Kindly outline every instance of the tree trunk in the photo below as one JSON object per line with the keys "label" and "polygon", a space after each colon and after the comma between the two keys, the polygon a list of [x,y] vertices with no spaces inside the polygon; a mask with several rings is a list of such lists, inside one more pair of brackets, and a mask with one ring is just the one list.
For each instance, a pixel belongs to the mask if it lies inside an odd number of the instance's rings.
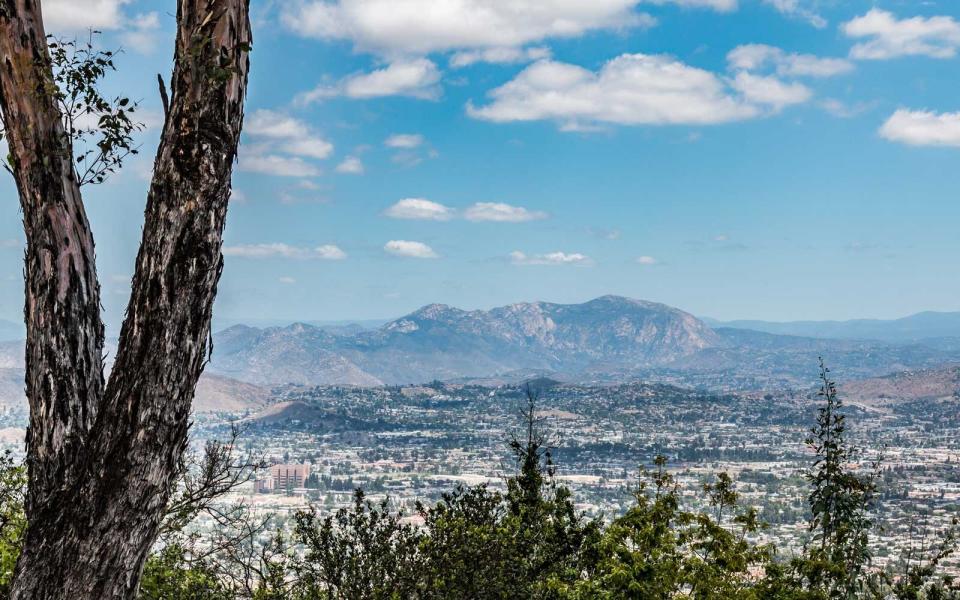
{"label": "tree trunk", "polygon": [[247,0],[180,0],[172,91],[147,202],[145,222],[128,308],[110,381],[105,384],[102,365],[103,337],[93,242],[73,168],[70,140],[65,137],[59,109],[50,91],[52,77],[38,0],[0,0],[0,103],[21,204],[27,243],[26,257],[27,389],[31,414],[27,440],[29,480],[26,506],[28,525],[12,588],[12,599],[78,599],[135,598],[146,554],[154,542],[186,442],[191,402],[207,356],[212,307],[222,266],[222,234],[230,191],[231,174],[242,123],[251,39]]}

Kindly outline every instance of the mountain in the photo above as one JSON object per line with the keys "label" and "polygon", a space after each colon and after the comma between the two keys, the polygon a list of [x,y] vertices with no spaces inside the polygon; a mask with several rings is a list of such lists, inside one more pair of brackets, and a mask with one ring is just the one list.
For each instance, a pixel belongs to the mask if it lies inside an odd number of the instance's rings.
{"label": "mountain", "polygon": [[215,336],[215,348],[211,368],[216,372],[255,383],[281,383],[375,385],[381,383],[404,383],[463,377],[483,377],[523,369],[565,372],[578,371],[609,363],[631,369],[657,366],[724,344],[720,336],[692,315],[666,305],[612,296],[606,296],[581,304],[566,305],[542,302],[515,304],[490,310],[466,311],[435,303],[374,330],[350,336],[336,335],[302,323],[282,328],[233,327]]}
{"label": "mountain", "polygon": [[684,311],[661,304],[613,296],[606,296],[580,304],[522,303],[486,310],[468,311],[440,304],[429,305],[373,330],[335,331],[302,323],[283,327],[256,328],[237,325],[215,335],[211,372],[261,385],[293,383],[304,385],[369,385],[419,383],[436,379],[450,381],[512,381],[521,375],[533,373],[565,381],[612,382],[638,378],[717,390],[807,387],[816,377],[818,357],[825,356],[837,376],[845,380],[868,378],[903,370],[932,368],[960,359],[960,345],[945,337],[928,344],[786,335],[733,327],[712,327]]}
{"label": "mountain", "polygon": [[268,404],[272,394],[269,389],[249,383],[212,374],[203,374],[198,382],[196,393],[193,404],[193,411],[199,413],[222,412],[241,412],[259,410]]}
{"label": "mountain", "polygon": [[25,387],[25,370],[18,368],[4,368],[0,367],[0,407],[7,408],[15,408],[19,406],[26,406]]}
{"label": "mountain", "polygon": [[288,383],[306,385],[317,385],[327,383],[335,383],[370,386],[381,385],[382,381],[366,372],[335,351],[341,337],[314,326],[299,323],[284,327],[261,329],[240,325],[234,326],[215,335],[214,342],[213,360],[209,368],[215,373],[256,384],[275,384]]}
{"label": "mountain", "polygon": [[0,341],[0,368],[24,368],[25,361],[24,344],[22,340],[16,341]]}
{"label": "mountain", "polygon": [[881,377],[843,383],[838,390],[846,401],[870,404],[886,404],[919,400],[960,398],[960,365],[952,365],[934,369],[910,370]]}
{"label": "mountain", "polygon": [[920,341],[930,338],[960,338],[960,312],[922,312],[907,317],[891,320],[862,319],[845,321],[812,321],[774,322],[747,320],[731,321],[726,322],[707,320],[711,326],[761,331],[776,334],[838,339],[876,340],[899,343]]}
{"label": "mountain", "polygon": [[[245,412],[259,410],[268,405],[271,397],[271,390],[251,384],[211,374],[204,374],[199,380],[193,405],[193,410],[198,413],[223,412]],[[25,384],[25,371],[21,368],[0,368],[0,407],[9,408],[26,407]]]}

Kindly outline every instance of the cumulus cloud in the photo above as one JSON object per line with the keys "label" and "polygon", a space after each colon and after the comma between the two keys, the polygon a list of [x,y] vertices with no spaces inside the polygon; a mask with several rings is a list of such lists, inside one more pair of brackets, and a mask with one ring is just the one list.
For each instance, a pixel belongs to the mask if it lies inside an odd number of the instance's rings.
{"label": "cumulus cloud", "polygon": [[399,201],[387,209],[384,214],[389,217],[398,219],[419,220],[448,221],[453,218],[455,214],[453,209],[436,202],[421,198],[407,198]]}
{"label": "cumulus cloud", "polygon": [[438,258],[439,256],[431,247],[421,242],[416,241],[398,240],[391,240],[385,244],[384,249],[386,253],[396,256],[409,258],[428,259]]}
{"label": "cumulus cloud", "polygon": [[707,8],[712,9],[718,12],[731,12],[737,10],[738,6],[738,0],[646,0],[651,4],[663,5],[666,4],[675,4],[683,7],[694,8]]}
{"label": "cumulus cloud", "polygon": [[277,176],[294,177],[309,177],[321,175],[320,169],[298,157],[293,157],[270,154],[259,154],[241,153],[238,162],[239,169],[243,171]]}
{"label": "cumulus cloud", "polygon": [[938,113],[927,111],[915,111],[899,109],[883,124],[879,132],[882,137],[889,140],[916,146],[943,146],[960,147],[960,112],[950,113]]}
{"label": "cumulus cloud", "polygon": [[786,83],[774,77],[759,76],[745,72],[739,72],[735,77],[732,84],[744,97],[748,102],[767,105],[777,110],[789,105],[804,103],[812,97],[812,91],[801,83]]}
{"label": "cumulus cloud", "polygon": [[805,21],[817,28],[821,29],[826,27],[828,23],[827,20],[806,5],[806,0],[763,0],[765,4],[769,5],[776,9],[780,13],[790,17],[797,18]]}
{"label": "cumulus cloud", "polygon": [[423,144],[424,140],[423,136],[419,134],[393,134],[383,142],[386,147],[398,149],[413,149],[418,147]]}
{"label": "cumulus cloud", "polygon": [[159,13],[155,12],[151,12],[137,15],[126,24],[126,29],[121,35],[121,41],[124,47],[133,49],[142,54],[148,54],[153,52],[157,46],[157,37],[160,27]]}
{"label": "cumulus cloud", "polygon": [[759,71],[771,68],[780,76],[789,77],[829,77],[847,73],[853,70],[853,64],[846,59],[834,58],[823,58],[808,54],[788,53],[779,48],[762,44],[748,44],[736,47],[728,53],[727,60],[730,68],[737,70],[754,71]]}
{"label": "cumulus cloud", "polygon": [[266,243],[262,244],[236,245],[224,247],[223,254],[227,256],[250,259],[284,258],[288,259],[305,260],[317,259],[322,260],[342,260],[347,258],[347,254],[337,246],[330,244],[309,248],[291,246],[284,243]]}
{"label": "cumulus cloud", "polygon": [[513,264],[522,266],[539,265],[555,266],[566,265],[590,265],[593,261],[586,255],[579,253],[567,253],[558,251],[542,254],[529,255],[521,251],[514,251],[508,256]]}
{"label": "cumulus cloud", "polygon": [[645,255],[644,256],[640,256],[636,258],[636,262],[641,265],[650,266],[658,264],[658,261],[654,257]]}
{"label": "cumulus cloud", "polygon": [[688,124],[715,124],[757,117],[786,105],[806,101],[811,93],[801,84],[786,84],[775,79],[753,76],[739,77],[730,86],[714,73],[687,65],[674,58],[662,55],[625,54],[608,61],[597,73],[575,65],[547,60],[538,62],[524,69],[512,80],[488,93],[490,103],[480,106],[468,104],[467,111],[472,117],[497,122],[551,120],[559,122],[564,130],[588,130],[599,124],[647,125]]}
{"label": "cumulus cloud", "polygon": [[653,18],[635,11],[638,0],[596,0],[588,2],[572,2],[568,0],[300,0],[287,3],[280,18],[286,27],[302,36],[325,40],[350,40],[360,49],[387,56],[406,55],[422,55],[434,52],[492,48],[518,48],[550,38],[572,38],[597,30],[615,30],[653,24]]}
{"label": "cumulus cloud", "polygon": [[308,177],[320,175],[320,169],[303,158],[321,160],[329,157],[334,151],[333,144],[314,133],[308,124],[300,120],[276,111],[261,109],[252,113],[245,124],[244,134],[254,139],[255,143],[241,148],[239,162],[239,169],[246,171],[278,176],[297,177]]}
{"label": "cumulus cloud", "polygon": [[399,201],[384,211],[384,215],[392,218],[416,220],[448,221],[458,217],[475,222],[487,222],[518,223],[544,219],[548,217],[547,213],[499,202],[478,202],[466,208],[462,213],[452,208],[436,202],[421,198],[407,198]]}
{"label": "cumulus cloud", "polygon": [[360,175],[364,173],[364,165],[358,157],[354,156],[348,156],[336,166],[335,171],[342,174]]}
{"label": "cumulus cloud", "polygon": [[509,222],[514,223],[544,219],[548,216],[545,212],[529,210],[523,207],[515,206],[504,203],[488,202],[480,202],[472,205],[465,211],[464,216],[467,220],[474,221]]}
{"label": "cumulus cloud", "polygon": [[439,85],[441,74],[435,63],[425,58],[417,59],[399,59],[382,68],[366,73],[359,73],[346,77],[333,86],[321,84],[312,90],[298,94],[295,99],[295,104],[308,105],[329,98],[341,96],[357,99],[368,99],[392,96],[403,96],[429,100],[437,99],[442,91]]}
{"label": "cumulus cloud", "polygon": [[159,13],[153,11],[131,15],[125,13],[123,6],[131,3],[131,0],[45,0],[42,7],[45,29],[52,33],[77,33],[91,30],[102,31],[117,31],[124,47],[145,54],[153,52],[157,45],[157,34],[160,28]]}
{"label": "cumulus cloud", "polygon": [[311,127],[303,121],[275,111],[261,109],[254,112],[247,121],[244,128],[245,133],[255,137],[276,140],[284,151],[290,154],[319,159],[328,158],[334,151],[333,144],[311,132]]}
{"label": "cumulus cloud", "polygon": [[124,16],[120,6],[127,4],[130,0],[44,0],[42,7],[44,25],[48,31],[59,30],[66,30],[77,31],[90,28],[100,30],[107,30],[120,28],[124,22]]}
{"label": "cumulus cloud", "polygon": [[865,14],[855,18],[843,25],[843,31],[848,37],[866,40],[854,45],[850,53],[851,57],[864,60],[879,60],[919,55],[942,59],[955,57],[960,44],[960,22],[949,16],[917,17],[899,19],[891,12],[874,8]]}
{"label": "cumulus cloud", "polygon": [[461,51],[454,54],[449,61],[450,66],[454,68],[463,68],[478,63],[505,64],[514,64],[534,61],[549,58],[551,54],[550,48],[539,46],[538,47],[522,48],[507,47],[503,48],[489,48],[478,50]]}

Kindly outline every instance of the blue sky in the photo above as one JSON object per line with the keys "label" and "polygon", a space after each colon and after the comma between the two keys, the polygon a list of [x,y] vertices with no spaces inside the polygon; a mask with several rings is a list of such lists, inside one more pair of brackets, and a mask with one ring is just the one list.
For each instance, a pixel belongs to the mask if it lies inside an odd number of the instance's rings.
{"label": "blue sky", "polygon": [[[901,316],[923,310],[960,310],[960,201],[959,5],[954,1],[724,0],[321,0],[254,2],[255,36],[245,133],[234,177],[235,196],[226,231],[227,261],[216,312],[222,319],[335,320],[392,317],[435,301],[473,309],[529,300],[575,302],[610,293],[664,302],[706,317],[782,320]],[[115,325],[125,305],[159,121],[156,73],[170,74],[175,3],[139,0],[46,0],[47,29],[69,36],[89,25],[103,30],[102,45],[125,48],[107,88],[140,99],[146,125],[142,154],[109,183],[84,190],[96,237],[107,321]],[[22,233],[14,185],[8,175],[0,183],[0,318],[15,319],[21,314]]]}

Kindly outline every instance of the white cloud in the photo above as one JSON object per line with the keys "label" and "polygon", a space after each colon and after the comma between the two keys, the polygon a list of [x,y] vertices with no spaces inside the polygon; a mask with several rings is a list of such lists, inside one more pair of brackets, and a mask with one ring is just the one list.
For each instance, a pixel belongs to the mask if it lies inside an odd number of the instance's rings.
{"label": "white cloud", "polygon": [[308,126],[298,119],[270,110],[261,109],[256,111],[246,119],[243,132],[262,137],[277,139],[289,139],[299,137]]}
{"label": "white cloud", "polygon": [[467,220],[476,221],[509,222],[516,223],[544,219],[548,216],[545,212],[529,210],[523,207],[509,205],[505,203],[483,202],[479,202],[474,204],[467,209],[464,216]]}
{"label": "white cloud", "polygon": [[955,56],[960,45],[960,22],[949,16],[916,17],[899,20],[890,12],[874,8],[862,16],[853,19],[843,25],[843,31],[849,37],[867,39],[853,46],[850,53],[853,58],[868,60],[880,60],[906,56],[921,55],[936,58],[951,58]]}
{"label": "white cloud", "polygon": [[517,48],[549,38],[572,38],[594,30],[617,29],[653,24],[653,19],[634,10],[640,0],[593,0],[589,1],[555,0],[300,0],[288,3],[280,18],[285,26],[303,36],[326,40],[350,40],[360,49],[392,56],[487,48]]}
{"label": "white cloud", "polygon": [[423,243],[415,241],[399,240],[392,240],[385,243],[384,250],[388,253],[397,256],[402,257],[424,259],[431,259],[439,257],[437,253],[429,246]]}
{"label": "white cloud", "polygon": [[335,171],[339,173],[345,174],[360,175],[364,173],[364,165],[358,157],[354,156],[348,156],[336,166]]}
{"label": "white cloud", "polygon": [[263,244],[256,244],[229,246],[224,247],[223,252],[224,256],[253,259],[282,258],[302,260],[318,259],[323,260],[342,260],[347,258],[347,254],[337,246],[331,244],[323,245],[312,248],[295,247],[284,243],[267,243]]}
{"label": "white cloud", "polygon": [[875,102],[857,102],[850,104],[834,98],[826,98],[819,102],[819,106],[824,110],[834,116],[840,118],[851,118],[859,115],[871,109],[875,104]]}
{"label": "white cloud", "polygon": [[91,30],[102,31],[115,30],[119,32],[119,38],[124,48],[131,49],[143,54],[153,53],[157,45],[157,34],[160,28],[159,12],[141,13],[131,17],[125,14],[122,6],[132,4],[131,0],[44,0],[42,7],[45,28],[48,33],[77,33]]}
{"label": "white cloud", "polygon": [[282,146],[283,150],[291,154],[318,159],[327,159],[333,152],[334,148],[333,144],[321,138],[313,137],[304,137],[299,139],[294,139],[287,142]]}
{"label": "white cloud", "polygon": [[763,70],[771,66],[778,75],[786,77],[829,77],[850,72],[854,68],[852,63],[845,59],[833,58],[823,58],[808,54],[788,53],[779,48],[762,44],[750,44],[739,46],[730,51],[726,57],[730,68],[738,70],[753,71]]}
{"label": "white cloud", "polygon": [[367,99],[392,96],[404,96],[429,100],[437,99],[440,95],[440,71],[431,60],[424,58],[416,59],[398,59],[384,67],[368,73],[360,73],[349,76],[332,86],[322,84],[311,90],[297,95],[295,99],[296,104],[307,105],[328,98],[342,96],[357,99]]}
{"label": "white cloud", "polygon": [[643,255],[645,256],[640,256],[636,258],[636,262],[641,265],[650,266],[658,264],[658,261],[654,257]]}
{"label": "white cloud", "polygon": [[786,84],[770,78],[745,77],[734,81],[732,90],[714,73],[687,65],[671,57],[662,55],[625,54],[608,61],[597,73],[575,65],[550,61],[540,61],[521,71],[513,80],[489,92],[490,102],[483,106],[467,105],[468,114],[476,118],[499,122],[543,120],[557,120],[564,130],[578,130],[606,123],[631,125],[714,124],[762,116],[770,109],[809,99],[809,90],[798,84]]}
{"label": "white cloud", "polygon": [[695,8],[707,8],[712,9],[718,12],[731,12],[737,10],[738,6],[738,0],[648,0],[648,3],[653,4],[662,5],[670,3],[684,7]]}
{"label": "white cloud", "polygon": [[912,111],[904,109],[899,109],[883,124],[879,132],[882,137],[889,140],[916,146],[945,146],[960,147],[960,112],[952,113],[936,113],[928,111]]}
{"label": "white cloud", "polygon": [[269,154],[250,154],[241,152],[238,165],[239,169],[244,171],[277,176],[298,177],[309,177],[321,175],[320,169],[298,157],[292,157]]}
{"label": "white cloud", "polygon": [[15,239],[0,239],[0,249],[18,249],[23,247],[23,243],[19,240]]}
{"label": "white cloud", "polygon": [[520,251],[512,251],[509,256],[512,263],[516,265],[528,266],[531,265],[546,265],[550,266],[569,265],[589,265],[593,262],[590,258],[583,254],[579,253],[552,252],[544,254],[528,255]]}
{"label": "white cloud", "polygon": [[142,54],[151,54],[156,48],[158,43],[157,34],[160,28],[159,14],[156,12],[139,14],[127,23],[127,30],[121,34],[121,41],[124,47],[132,48]]}
{"label": "white cloud", "polygon": [[334,147],[332,143],[315,134],[307,123],[285,114],[271,110],[261,109],[253,112],[245,122],[244,133],[255,140],[254,144],[242,147],[240,153],[239,166],[241,170],[279,176],[300,177],[308,177],[320,175],[320,171],[315,165],[302,159],[326,159],[333,153]]}
{"label": "white cloud", "polygon": [[90,28],[100,30],[119,29],[125,21],[120,7],[130,0],[44,0],[42,7],[44,24],[47,31],[62,30],[77,31]]}
{"label": "white cloud", "polygon": [[768,77],[755,75],[745,72],[738,72],[734,79],[733,85],[750,102],[767,105],[777,110],[789,105],[804,103],[812,97],[812,93],[810,89],[799,83],[786,83],[774,77]]}
{"label": "white cloud", "polygon": [[297,283],[297,281],[295,278],[287,276],[282,276],[278,278],[278,282],[288,285],[293,285]]}
{"label": "white cloud", "polygon": [[328,158],[334,151],[333,144],[311,132],[311,127],[303,121],[275,111],[261,109],[254,112],[245,124],[244,131],[249,135],[262,139],[275,140],[285,152],[293,155],[319,159]]}
{"label": "white cloud", "polygon": [[436,202],[421,198],[407,198],[399,201],[387,209],[384,214],[389,217],[398,219],[421,220],[447,221],[453,218],[455,213],[453,209]]}
{"label": "white cloud", "polygon": [[452,68],[463,68],[478,63],[505,64],[514,64],[539,60],[549,58],[551,54],[550,48],[539,46],[527,48],[508,47],[498,48],[490,48],[457,52],[451,58],[449,63]]}
{"label": "white cloud", "polygon": [[805,0],[764,0],[764,3],[772,6],[779,12],[788,16],[801,19],[806,21],[815,27],[820,29],[825,28],[828,24],[827,20],[820,15],[805,6]]}
{"label": "white cloud", "polygon": [[424,137],[419,134],[393,134],[384,141],[384,145],[391,148],[410,149],[419,147],[424,141]]}

